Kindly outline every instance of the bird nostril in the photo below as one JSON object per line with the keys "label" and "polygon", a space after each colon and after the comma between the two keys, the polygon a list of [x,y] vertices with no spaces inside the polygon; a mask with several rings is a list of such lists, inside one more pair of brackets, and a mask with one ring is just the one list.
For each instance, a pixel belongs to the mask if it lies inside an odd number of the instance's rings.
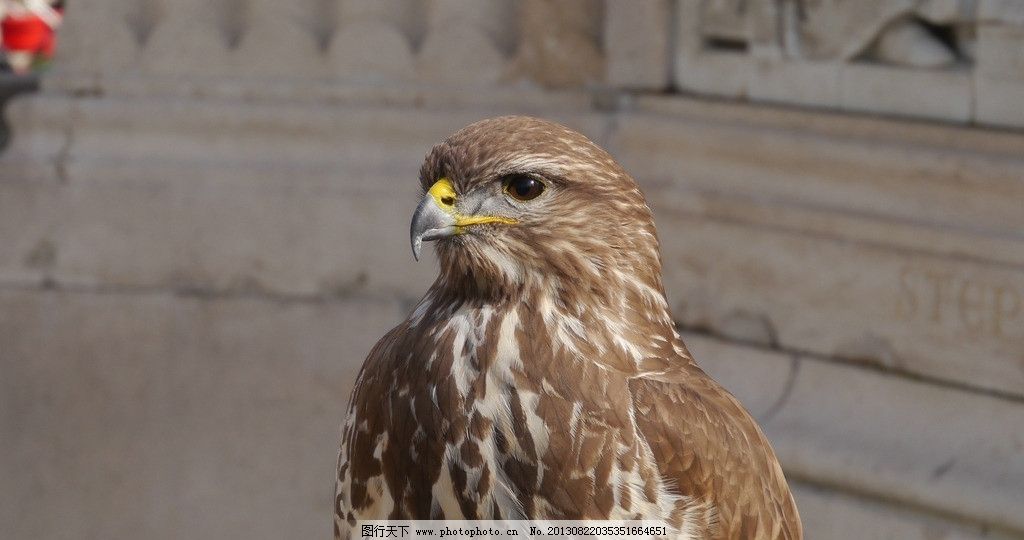
{"label": "bird nostril", "polygon": [[454,203],[454,197],[450,196],[446,196],[441,198],[441,203],[446,206],[452,206]]}

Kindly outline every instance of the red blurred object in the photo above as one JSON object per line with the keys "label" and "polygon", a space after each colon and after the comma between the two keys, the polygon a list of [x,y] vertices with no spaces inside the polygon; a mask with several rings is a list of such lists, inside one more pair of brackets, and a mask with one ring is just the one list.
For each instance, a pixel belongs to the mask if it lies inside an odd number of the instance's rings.
{"label": "red blurred object", "polygon": [[9,51],[18,51],[39,54],[47,58],[53,55],[55,44],[55,30],[41,18],[31,13],[23,14],[11,14],[5,17],[0,22],[0,31],[3,37],[3,48]]}

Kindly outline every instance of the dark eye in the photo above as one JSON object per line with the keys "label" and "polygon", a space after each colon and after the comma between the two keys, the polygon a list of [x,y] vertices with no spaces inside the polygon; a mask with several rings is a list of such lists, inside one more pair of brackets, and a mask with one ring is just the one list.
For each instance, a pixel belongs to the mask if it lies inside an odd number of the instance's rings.
{"label": "dark eye", "polygon": [[540,195],[545,189],[544,183],[532,177],[521,175],[517,175],[509,177],[505,181],[505,192],[515,199],[521,201],[526,201],[534,199]]}

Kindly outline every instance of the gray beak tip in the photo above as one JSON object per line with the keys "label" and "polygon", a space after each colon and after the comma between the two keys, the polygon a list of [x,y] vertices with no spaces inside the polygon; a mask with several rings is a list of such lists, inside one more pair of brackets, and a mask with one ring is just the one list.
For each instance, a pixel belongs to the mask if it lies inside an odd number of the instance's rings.
{"label": "gray beak tip", "polygon": [[419,261],[422,244],[422,237],[417,237],[412,240],[412,250],[414,258],[417,262]]}
{"label": "gray beak tip", "polygon": [[410,227],[410,238],[414,259],[419,262],[423,241],[430,241],[450,236],[456,233],[455,218],[449,213],[441,209],[428,193],[416,208]]}

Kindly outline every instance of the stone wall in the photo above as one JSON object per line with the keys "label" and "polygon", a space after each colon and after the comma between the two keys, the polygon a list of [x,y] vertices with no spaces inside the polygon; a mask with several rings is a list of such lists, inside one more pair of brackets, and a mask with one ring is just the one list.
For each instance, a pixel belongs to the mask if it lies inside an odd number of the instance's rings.
{"label": "stone wall", "polygon": [[[0,538],[308,538],[329,536],[337,428],[354,374],[374,341],[400,319],[433,279],[434,260],[413,263],[406,237],[421,157],[436,140],[475,119],[513,112],[550,117],[582,130],[611,151],[641,183],[656,213],[673,313],[697,358],[760,418],[793,482],[810,539],[1024,539],[1024,154],[1024,132],[985,126],[1022,126],[1024,4],[1011,0],[731,1],[357,0],[96,0],[70,3],[59,60],[38,94],[14,100],[5,111],[14,138],[0,159],[0,401]],[[844,112],[931,118],[927,122]]]}

